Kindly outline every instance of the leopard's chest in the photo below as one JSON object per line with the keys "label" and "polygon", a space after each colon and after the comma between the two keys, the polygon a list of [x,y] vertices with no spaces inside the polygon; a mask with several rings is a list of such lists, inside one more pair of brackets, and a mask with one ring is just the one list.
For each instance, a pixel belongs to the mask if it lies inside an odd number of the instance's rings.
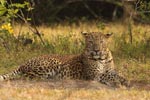
{"label": "leopard's chest", "polygon": [[89,71],[87,72],[99,73],[103,73],[105,69],[105,68],[104,64],[99,61],[88,61],[87,63],[86,61],[85,68],[87,70]]}
{"label": "leopard's chest", "polygon": [[104,67],[103,63],[99,62],[100,61],[95,61],[94,63],[93,61],[89,67],[91,66],[92,69],[95,69],[93,70],[99,73],[103,73],[104,71]]}

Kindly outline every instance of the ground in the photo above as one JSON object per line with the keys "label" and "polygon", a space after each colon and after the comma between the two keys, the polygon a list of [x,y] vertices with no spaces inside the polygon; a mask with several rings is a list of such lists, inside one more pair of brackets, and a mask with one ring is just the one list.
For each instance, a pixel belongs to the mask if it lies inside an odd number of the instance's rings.
{"label": "ground", "polygon": [[26,80],[14,80],[16,81],[12,81],[2,82],[0,84],[0,100],[149,100],[150,96],[150,84],[146,84],[144,85],[136,83],[132,84],[133,87],[129,89],[124,88],[124,87],[116,89],[115,88],[111,88],[94,81],[69,80],[53,81],[55,80],[40,81],[34,80],[30,81]]}

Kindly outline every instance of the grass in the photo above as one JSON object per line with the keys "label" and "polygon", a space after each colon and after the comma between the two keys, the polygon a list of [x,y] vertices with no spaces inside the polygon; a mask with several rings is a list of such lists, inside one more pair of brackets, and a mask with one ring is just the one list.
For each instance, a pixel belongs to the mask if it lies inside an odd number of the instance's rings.
{"label": "grass", "polygon": [[[97,85],[97,83],[91,82],[86,82],[85,84],[84,80],[82,84],[80,83],[81,86],[77,87],[76,84],[72,83],[73,82],[72,80],[70,83],[72,84],[67,84],[70,82],[69,81],[65,82],[64,83],[64,87],[61,82],[57,88],[56,85],[58,85],[58,82],[32,82],[34,81],[29,82],[25,82],[17,81],[16,83],[12,82],[5,82],[1,83],[0,94],[0,100],[10,100],[8,99],[15,100],[56,100],[100,100],[137,100],[149,100],[150,96],[150,91],[145,90],[133,89],[128,90],[126,89],[120,88],[122,89],[115,89],[105,88],[105,87],[101,85]],[[86,87],[87,84],[93,84],[98,86],[96,87],[102,87],[100,88],[98,89],[92,88],[92,86],[89,88]],[[68,85],[68,87],[66,88],[65,86]],[[80,82],[82,81],[77,81]],[[74,85],[76,86],[71,86]],[[51,84],[52,83],[54,84]]]}
{"label": "grass", "polygon": [[[150,32],[149,25],[133,24],[128,29],[128,25],[123,25],[120,23],[106,23],[102,24],[97,22],[89,22],[83,23],[79,22],[78,24],[70,24],[66,23],[62,24],[58,24],[51,26],[45,26],[43,25],[38,27],[39,31],[43,34],[42,36],[45,42],[45,45],[42,45],[38,37],[31,32],[26,26],[22,27],[20,36],[21,36],[33,39],[33,43],[26,46],[22,46],[22,41],[16,42],[15,37],[8,36],[2,35],[2,39],[0,41],[1,42],[0,47],[0,72],[1,74],[9,72],[25,61],[31,58],[39,55],[50,54],[55,54],[55,53],[63,55],[64,54],[76,54],[81,53],[84,47],[84,42],[82,37],[80,33],[83,32],[87,32],[98,31],[106,33],[110,32],[114,33],[113,37],[110,39],[110,43],[109,47],[112,51],[116,67],[117,70],[130,80],[132,81],[132,83],[136,89],[126,90],[127,89],[119,89],[115,90],[109,89],[104,88],[99,90],[90,88],[91,89],[77,88],[72,89],[70,88],[65,88],[57,89],[59,88],[50,89],[42,87],[36,82],[30,87],[26,87],[31,85],[29,81],[24,87],[17,86],[17,82],[15,86],[10,83],[5,83],[4,87],[2,82],[0,85],[0,100],[8,100],[10,97],[13,100],[25,100],[23,99],[32,100],[42,100],[40,99],[47,100],[62,100],[63,97],[66,100],[96,100],[102,98],[102,100],[127,100],[125,99],[132,100],[136,99],[141,100],[148,100],[150,96],[149,85],[145,85],[150,83],[150,52],[149,54],[150,46]],[[20,31],[20,27],[18,23],[14,28],[14,35],[17,37]],[[130,42],[130,36],[131,32],[133,36],[132,45]],[[142,91],[136,88],[143,88]],[[137,83],[141,84],[136,87]],[[149,90],[143,90],[147,88]]]}
{"label": "grass", "polygon": [[[11,97],[11,100],[45,100],[100,100],[98,99],[105,100],[128,100],[126,99],[131,100],[148,100],[150,97],[150,92],[144,91],[138,91],[134,90],[130,91],[124,90],[93,90],[88,90],[82,89],[78,90],[64,89],[59,90],[55,89],[52,90],[40,88],[6,88],[2,90],[0,90],[1,100],[9,100]],[[10,95],[6,95],[6,91],[8,94]]]}

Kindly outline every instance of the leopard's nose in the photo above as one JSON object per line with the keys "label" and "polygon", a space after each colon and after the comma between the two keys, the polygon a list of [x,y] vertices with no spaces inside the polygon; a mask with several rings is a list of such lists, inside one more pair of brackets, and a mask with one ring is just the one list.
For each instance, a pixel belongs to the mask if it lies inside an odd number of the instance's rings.
{"label": "leopard's nose", "polygon": [[95,50],[93,51],[97,54],[95,55],[99,55],[100,53],[100,51],[99,50]]}

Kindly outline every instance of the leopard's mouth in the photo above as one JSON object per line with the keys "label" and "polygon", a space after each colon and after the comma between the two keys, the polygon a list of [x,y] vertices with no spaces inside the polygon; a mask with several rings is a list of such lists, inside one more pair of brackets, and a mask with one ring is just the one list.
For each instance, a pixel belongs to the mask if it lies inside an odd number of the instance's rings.
{"label": "leopard's mouth", "polygon": [[98,55],[94,55],[93,58],[96,59],[100,59],[100,56]]}
{"label": "leopard's mouth", "polygon": [[98,55],[94,55],[93,57],[92,55],[92,59],[97,60],[105,60],[105,58]]}

